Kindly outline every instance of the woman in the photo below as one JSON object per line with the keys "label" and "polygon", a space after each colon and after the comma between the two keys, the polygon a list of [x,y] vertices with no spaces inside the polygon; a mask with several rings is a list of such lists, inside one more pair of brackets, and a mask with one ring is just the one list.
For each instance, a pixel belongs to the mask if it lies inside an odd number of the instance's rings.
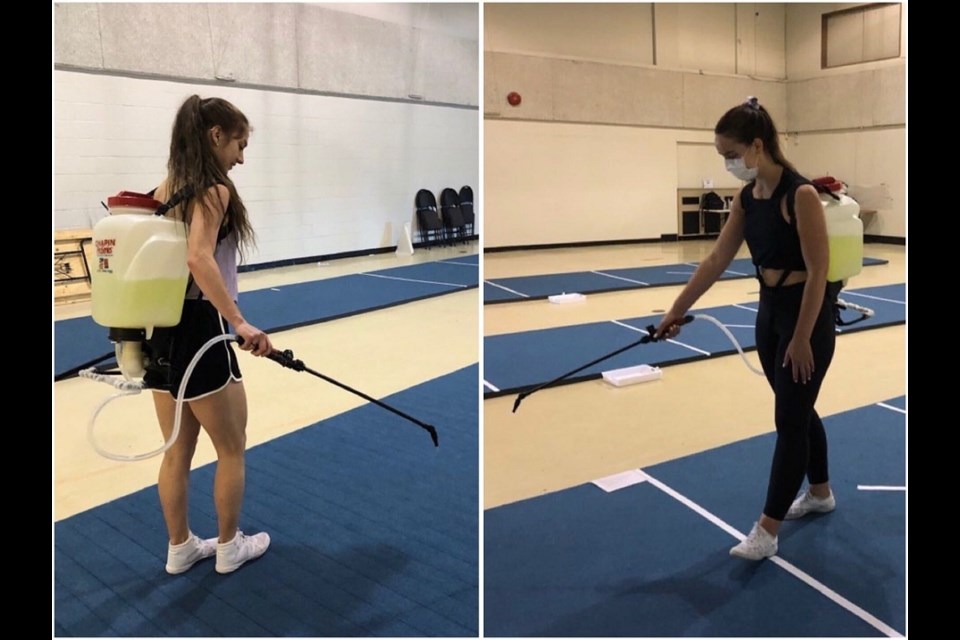
{"label": "woman", "polygon": [[[164,203],[178,194],[190,196],[166,214],[186,223],[190,280],[180,324],[170,331],[172,374],[170,380],[152,380],[149,372],[144,381],[154,389],[153,398],[163,436],[168,440],[174,427],[175,398],[184,369],[202,345],[214,336],[228,332],[227,323],[242,340],[241,348],[261,357],[273,351],[271,341],[265,333],[244,320],[237,303],[237,251],[253,242],[253,233],[246,209],[227,173],[237,164],[242,164],[250,130],[248,120],[235,106],[224,100],[193,95],[179,108],[173,128],[167,177],[156,189],[154,197]],[[186,571],[198,561],[216,555],[216,571],[226,574],[264,553],[269,545],[268,533],[247,536],[237,527],[244,493],[247,402],[236,356],[229,342],[221,341],[206,352],[189,378],[178,438],[164,456],[158,478],[159,495],[170,540],[166,568],[172,575]],[[213,492],[220,537],[204,540],[193,534],[188,525],[188,489],[191,464],[201,426],[210,436],[218,457]]]}
{"label": "woman", "polygon": [[[745,540],[732,548],[730,554],[755,561],[776,554],[778,532],[783,520],[797,518],[812,512],[831,512],[836,506],[829,482],[826,433],[814,405],[834,352],[835,340],[832,306],[825,293],[829,251],[825,216],[816,190],[782,155],[775,123],[754,96],[725,113],[715,127],[715,145],[732,174],[748,183],[733,200],[730,215],[710,255],[703,261],[661,322],[656,335],[669,338],[679,334],[679,321],[726,269],[746,238],[760,282],[760,302],[756,325],[757,348],[765,375],[775,394],[775,417],[777,437],[764,510]],[[806,474],[810,489],[795,500]]]}

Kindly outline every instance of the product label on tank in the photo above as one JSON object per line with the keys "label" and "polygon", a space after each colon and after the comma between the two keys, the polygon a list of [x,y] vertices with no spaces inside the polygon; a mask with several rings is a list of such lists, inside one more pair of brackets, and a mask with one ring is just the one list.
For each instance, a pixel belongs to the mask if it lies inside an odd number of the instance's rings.
{"label": "product label on tank", "polygon": [[97,240],[95,244],[98,260],[98,272],[112,273],[112,269],[110,263],[116,243],[115,237]]}

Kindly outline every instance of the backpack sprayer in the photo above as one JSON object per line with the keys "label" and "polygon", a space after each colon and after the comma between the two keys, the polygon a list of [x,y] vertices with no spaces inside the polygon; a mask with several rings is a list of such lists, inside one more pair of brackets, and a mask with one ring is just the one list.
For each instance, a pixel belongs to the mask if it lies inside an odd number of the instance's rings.
{"label": "backpack sprayer", "polygon": [[[863,253],[863,221],[859,218],[860,208],[858,203],[844,193],[837,193],[844,189],[843,184],[831,177],[825,177],[812,181],[819,193],[826,220],[829,249],[829,260],[827,276],[828,292],[834,303],[835,323],[839,326],[848,326],[867,319],[874,315],[874,310],[840,299],[839,293],[849,278],[859,274],[862,269]],[[841,315],[841,310],[855,311],[861,314],[859,318],[852,320],[845,320]],[[788,205],[792,210],[793,202],[788,197]]]}
{"label": "backpack sprayer", "polygon": [[[179,434],[183,404],[189,378],[205,352],[221,341],[243,341],[237,335],[225,334],[213,337],[200,348],[187,366],[176,394],[176,409],[172,434],[162,447],[143,454],[125,455],[107,451],[99,445],[94,435],[96,418],[106,405],[117,398],[137,394],[147,387],[142,379],[148,371],[158,371],[164,379],[169,375],[170,363],[167,350],[151,343],[156,328],[176,327],[181,319],[184,297],[190,280],[187,260],[186,225],[164,216],[168,211],[193,195],[192,189],[184,189],[164,204],[145,194],[123,191],[107,200],[109,215],[94,226],[93,238],[98,264],[91,274],[92,315],[95,322],[109,328],[120,376],[99,370],[94,366],[80,370],[79,376],[113,385],[119,392],[101,402],[94,411],[88,424],[88,437],[94,449],[102,456],[119,461],[138,461],[158,455],[172,447]],[[344,384],[307,367],[289,351],[274,351],[268,357],[283,366],[298,371],[305,371],[398,415],[428,431],[434,444],[438,447],[438,435],[434,427]],[[109,354],[88,364],[94,364],[106,358]]]}
{"label": "backpack sprayer", "polygon": [[[826,217],[829,247],[829,263],[827,277],[827,294],[833,303],[835,324],[839,326],[848,326],[867,319],[875,315],[873,310],[839,299],[838,294],[848,278],[861,273],[863,257],[863,226],[859,216],[860,207],[856,201],[845,195],[826,194],[821,192],[821,199]],[[644,337],[553,379],[518,394],[512,412],[516,412],[523,400],[537,391],[553,386],[582,371],[639,345],[668,339],[656,336],[656,327],[648,324]],[[684,317],[676,325],[681,326],[699,319],[708,321],[719,327],[734,345],[748,368],[757,375],[764,375],[763,371],[753,366],[747,358],[742,347],[730,330],[717,319],[707,314],[692,314]],[[861,313],[860,318],[850,321],[841,318],[841,310],[851,310]]]}

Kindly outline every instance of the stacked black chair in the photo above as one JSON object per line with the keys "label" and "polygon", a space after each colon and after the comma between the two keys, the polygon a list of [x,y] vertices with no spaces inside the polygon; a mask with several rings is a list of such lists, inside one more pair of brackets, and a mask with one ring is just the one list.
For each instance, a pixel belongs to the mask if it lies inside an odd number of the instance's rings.
{"label": "stacked black chair", "polygon": [[438,212],[436,198],[430,190],[422,189],[416,193],[415,202],[419,241],[429,248],[446,240],[444,223]]}
{"label": "stacked black chair", "polygon": [[459,241],[466,241],[465,224],[463,215],[460,207],[459,196],[456,190],[449,188],[444,188],[441,193],[440,202],[441,216],[448,243],[454,244]]}
{"label": "stacked black chair", "polygon": [[474,196],[472,188],[468,186],[462,186],[459,192],[459,199],[461,212],[465,223],[465,232],[467,237],[473,237],[474,233],[475,214],[474,203]]}

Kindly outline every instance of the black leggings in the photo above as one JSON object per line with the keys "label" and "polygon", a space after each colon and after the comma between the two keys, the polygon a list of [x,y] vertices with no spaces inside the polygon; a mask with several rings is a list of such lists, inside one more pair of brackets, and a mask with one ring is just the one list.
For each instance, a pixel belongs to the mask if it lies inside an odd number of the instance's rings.
{"label": "black leggings", "polygon": [[805,283],[773,288],[761,285],[759,311],[756,324],[756,343],[762,366],[775,395],[775,418],[777,437],[763,515],[778,520],[783,520],[806,475],[811,484],[828,482],[827,440],[823,424],[814,407],[822,382],[833,357],[835,345],[835,326],[832,303],[825,298],[810,338],[815,368],[808,383],[794,382],[790,365],[783,367],[785,353],[797,324]]}

